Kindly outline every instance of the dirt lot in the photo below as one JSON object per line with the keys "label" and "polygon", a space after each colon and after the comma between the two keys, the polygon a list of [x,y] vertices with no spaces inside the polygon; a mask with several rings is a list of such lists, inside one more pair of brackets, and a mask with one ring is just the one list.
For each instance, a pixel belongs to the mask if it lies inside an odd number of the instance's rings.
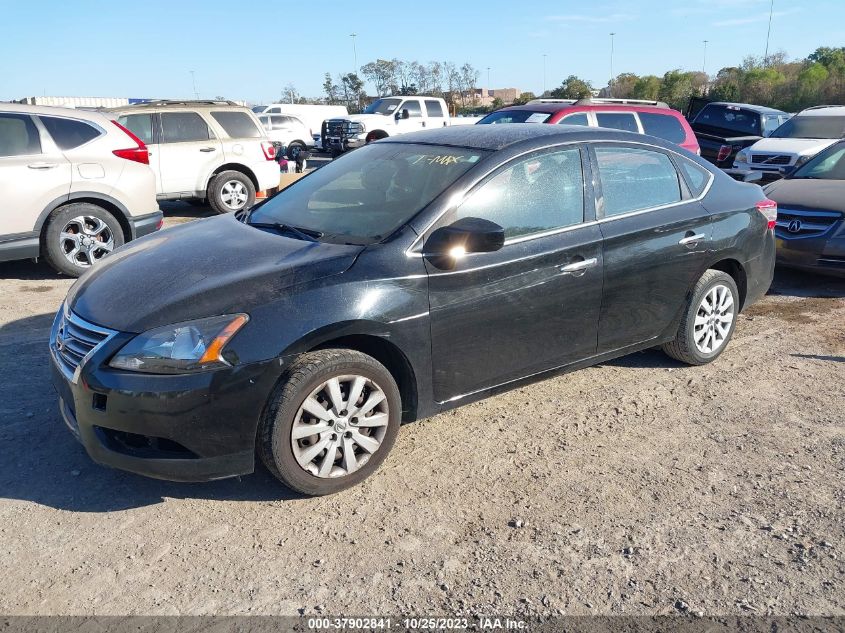
{"label": "dirt lot", "polygon": [[[0,614],[490,614],[659,614],[686,611],[710,614],[845,614],[845,281],[780,273],[771,294],[742,317],[732,345],[717,363],[701,368],[682,367],[657,352],[647,352],[549,381],[405,427],[383,469],[362,486],[330,498],[304,499],[291,496],[264,471],[240,479],[193,486],[153,481],[94,465],[61,424],[49,378],[46,345],[50,322],[70,284],[41,264],[0,264],[0,447]],[[178,203],[169,210],[169,223],[192,217]]]}

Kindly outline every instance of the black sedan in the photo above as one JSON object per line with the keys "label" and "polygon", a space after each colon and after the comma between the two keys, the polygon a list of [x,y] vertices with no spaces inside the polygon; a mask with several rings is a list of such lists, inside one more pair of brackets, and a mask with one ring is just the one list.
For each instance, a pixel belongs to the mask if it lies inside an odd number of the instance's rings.
{"label": "black sedan", "polygon": [[207,480],[253,472],[255,453],[287,486],[306,494],[329,494],[364,480],[386,458],[401,425],[546,377],[659,345],[673,358],[695,365],[711,362],[726,349],[741,310],[766,292],[773,276],[775,206],[756,185],[736,182],[698,157],[664,141],[632,133],[561,126],[496,125],[456,127],[410,134],[373,143],[308,175],[248,213],[210,218],[167,230],[126,245],[76,282],[56,318],[50,343],[54,379],[64,420],[96,462],[150,476],[178,480]]}
{"label": "black sedan", "polygon": [[777,263],[784,266],[815,271],[836,276],[845,276],[845,141],[840,141],[825,150],[799,168],[785,179],[766,185],[765,192],[779,204],[776,230],[777,246]]}

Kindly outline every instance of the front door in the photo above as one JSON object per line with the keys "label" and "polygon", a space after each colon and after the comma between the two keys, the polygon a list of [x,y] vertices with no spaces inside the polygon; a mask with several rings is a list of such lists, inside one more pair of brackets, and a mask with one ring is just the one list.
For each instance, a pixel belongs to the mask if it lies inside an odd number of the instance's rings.
{"label": "front door", "polygon": [[540,152],[515,160],[494,172],[470,193],[461,205],[445,214],[435,228],[465,217],[481,217],[503,226],[506,238],[504,248],[494,253],[470,254],[456,261],[454,270],[440,270],[426,259],[429,276],[430,313],[435,397],[441,403],[594,355],[602,286],[601,233],[592,217],[593,209],[587,200],[580,147],[569,146]]}
{"label": "front door", "polygon": [[189,111],[179,112],[167,112],[160,113],[161,131],[160,144],[154,149],[157,153],[161,180],[161,194],[184,194],[191,195],[205,193],[208,176],[216,167],[224,162],[222,145],[205,121],[198,113]]}
{"label": "front door", "polygon": [[[397,115],[396,124],[401,133],[416,131],[420,130],[426,127],[426,122],[427,118],[421,107],[421,101],[418,99],[405,99],[397,110],[396,117]],[[404,110],[408,110],[409,118],[402,118]]]}
{"label": "front door", "polygon": [[598,337],[598,353],[608,352],[657,338],[669,328],[683,309],[687,295],[707,264],[712,234],[712,223],[709,215],[699,201],[690,196],[668,153],[635,145],[595,144],[593,154],[600,194],[598,213],[604,241],[604,293]]}

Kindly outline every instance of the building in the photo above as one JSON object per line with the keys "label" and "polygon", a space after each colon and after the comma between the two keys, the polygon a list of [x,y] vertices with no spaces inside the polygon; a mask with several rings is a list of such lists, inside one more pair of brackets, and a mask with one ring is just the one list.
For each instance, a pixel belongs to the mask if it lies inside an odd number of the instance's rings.
{"label": "building", "polygon": [[490,89],[478,88],[469,92],[468,97],[471,101],[473,106],[491,107],[495,99],[500,99],[504,105],[508,105],[514,102],[521,94],[521,90],[516,88],[510,88]]}

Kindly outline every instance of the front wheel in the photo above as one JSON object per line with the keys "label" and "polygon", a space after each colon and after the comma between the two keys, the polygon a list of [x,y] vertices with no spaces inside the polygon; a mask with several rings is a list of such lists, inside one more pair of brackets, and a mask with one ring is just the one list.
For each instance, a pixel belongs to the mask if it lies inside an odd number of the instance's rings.
{"label": "front wheel", "polygon": [[384,460],[395,441],[401,421],[401,399],[396,382],[384,366],[370,356],[353,350],[330,349],[303,354],[291,367],[272,395],[268,408],[259,425],[257,440],[257,450],[262,461],[279,480],[293,490],[308,495],[322,495],[331,494],[360,483],[374,472]]}
{"label": "front wheel", "polygon": [[212,179],[207,192],[209,203],[213,210],[220,214],[235,212],[249,208],[254,204],[256,192],[255,187],[250,178],[241,172],[232,170],[227,170],[219,174]]}
{"label": "front wheel", "polygon": [[666,354],[679,361],[692,365],[702,365],[713,361],[724,351],[734,332],[739,308],[739,293],[734,279],[725,272],[710,269],[705,272],[695,286],[688,301],[674,340],[661,346]]}

